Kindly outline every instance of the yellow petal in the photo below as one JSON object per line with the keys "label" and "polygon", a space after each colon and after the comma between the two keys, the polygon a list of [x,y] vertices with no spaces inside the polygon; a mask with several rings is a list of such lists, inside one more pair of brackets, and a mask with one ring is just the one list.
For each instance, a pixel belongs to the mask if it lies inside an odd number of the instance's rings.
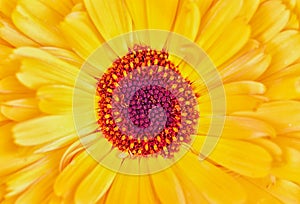
{"label": "yellow petal", "polygon": [[60,165],[59,168],[61,171],[67,167],[73,160],[76,157],[83,152],[84,148],[81,143],[80,140],[78,140],[69,145],[69,146],[62,156],[60,161]]}
{"label": "yellow petal", "polygon": [[[285,134],[287,135],[281,135],[273,139],[274,143],[275,141],[276,143],[284,148],[284,147],[288,147],[293,148],[300,151],[300,139],[296,137],[290,137],[289,134]],[[292,158],[288,157],[292,155],[287,154],[285,155],[284,155],[285,160],[294,160],[294,158],[290,157]]]}
{"label": "yellow petal", "polygon": [[59,204],[63,203],[62,198],[58,196],[54,193],[52,193],[49,197],[49,204]]}
{"label": "yellow petal", "polygon": [[294,64],[289,66],[273,74],[262,80],[263,83],[267,84],[271,84],[273,82],[271,81],[276,81],[282,78],[293,77],[300,75],[300,63],[296,63]]}
{"label": "yellow petal", "polygon": [[296,101],[288,100],[286,101],[276,101],[262,104],[255,112],[250,112],[252,111],[246,112],[238,112],[234,114],[236,115],[240,115],[257,118],[265,121],[269,123],[280,133],[289,132],[300,127],[300,102]]}
{"label": "yellow petal", "polygon": [[205,199],[210,203],[218,203],[222,204],[226,203],[244,203],[246,199],[246,195],[241,185],[232,177],[221,170],[215,166],[204,160],[200,162],[197,156],[189,153],[178,162],[174,168],[178,168],[177,174],[184,176],[184,180],[189,180],[195,187],[199,194],[202,194]]}
{"label": "yellow petal", "polygon": [[[5,121],[10,120],[2,114],[0,110],[0,122],[0,123]],[[0,105],[0,109],[2,108]]]}
{"label": "yellow petal", "polygon": [[98,163],[85,151],[73,158],[72,162],[60,173],[56,179],[54,186],[54,190],[57,195],[60,196],[64,197],[71,193],[73,194],[80,183],[95,167]]}
{"label": "yellow petal", "polygon": [[5,46],[12,47],[12,45],[11,45],[6,41],[4,39],[0,38],[0,44],[1,46]]}
{"label": "yellow petal", "polygon": [[[209,156],[210,159],[223,166],[231,170],[243,175],[255,178],[256,177],[260,177],[268,175],[270,171],[272,159],[271,155],[267,151],[261,147],[257,145],[252,144],[249,142],[237,140],[227,139],[223,139],[221,138],[218,142],[215,148]],[[202,136],[196,136],[194,141],[193,146],[199,153],[202,145],[206,138]]]}
{"label": "yellow petal", "polygon": [[243,3],[243,5],[240,12],[239,16],[240,16],[247,22],[249,22],[252,18],[255,13],[256,11],[257,13],[257,9],[260,3],[260,0],[244,0]]}
{"label": "yellow petal", "polygon": [[253,183],[255,182],[250,181],[246,178],[242,177],[237,177],[236,180],[242,185],[249,196],[248,195],[247,203],[253,203],[268,204],[272,203],[277,204],[282,204],[279,199],[277,199],[272,193],[271,194],[267,188],[263,188],[257,184]]}
{"label": "yellow petal", "polygon": [[16,201],[18,197],[19,196],[9,196],[8,198],[8,196],[5,198],[4,199],[2,202],[2,204],[14,204]]}
{"label": "yellow petal", "polygon": [[[183,176],[179,176],[178,178],[182,187],[187,203],[194,203],[209,204],[208,200],[206,199],[202,193],[202,190],[198,188],[198,186],[194,184],[193,183],[192,181]],[[173,168],[174,172],[179,175],[183,173],[177,168]]]}
{"label": "yellow petal", "polygon": [[2,60],[0,62],[0,77],[1,79],[7,77],[11,75],[14,75],[15,73],[19,68],[19,64],[18,60],[14,59],[13,59],[9,56],[13,53],[13,49],[9,46],[4,45],[0,44],[0,56]]}
{"label": "yellow petal", "polygon": [[[19,0],[16,8],[12,14],[12,18],[15,25],[19,29],[29,37],[40,44],[61,47],[68,47],[67,43],[62,37],[61,32],[58,27],[58,24],[61,18],[58,14],[38,1],[32,0]],[[46,24],[45,19],[48,19]]]}
{"label": "yellow petal", "polygon": [[120,155],[121,151],[116,148],[112,148],[112,146],[110,142],[109,143],[106,139],[102,139],[104,140],[97,142],[99,143],[95,145],[95,149],[93,150],[89,150],[96,160],[102,164],[106,165],[107,168],[112,169],[116,171],[119,170],[122,164],[123,160],[119,155]]}
{"label": "yellow petal", "polygon": [[8,76],[8,77],[1,79],[0,84],[0,93],[7,93],[5,94],[14,93],[26,93],[30,92],[26,87],[21,84],[20,83],[17,79],[16,77],[12,76]]}
{"label": "yellow petal", "polygon": [[200,11],[201,15],[207,14],[206,13],[210,8],[214,2],[212,1],[214,0],[207,0],[205,1],[199,0],[194,1],[198,4]]}
{"label": "yellow petal", "polygon": [[0,156],[1,160],[4,158],[8,157],[12,157],[17,156],[18,152],[18,148],[14,143],[11,130],[13,126],[13,123],[8,123],[10,124],[3,125],[0,127],[0,131],[2,139],[0,141]]}
{"label": "yellow petal", "polygon": [[[151,175],[152,184],[158,198],[162,204],[173,203],[183,204],[186,203],[186,202],[182,188],[179,182],[174,173],[171,169],[167,169],[163,171],[156,174]],[[165,195],[170,195],[168,196]]]}
{"label": "yellow petal", "polygon": [[97,34],[97,32],[90,21],[88,16],[87,13],[83,12],[74,12],[66,16],[64,20],[61,24],[61,28],[66,39],[70,44],[70,45],[78,55],[82,57],[83,59],[87,59],[90,54],[97,48],[101,45],[102,41],[100,37]]}
{"label": "yellow petal", "polygon": [[[129,175],[118,174],[111,187],[111,188],[108,193],[106,200],[107,203],[116,203],[120,202],[121,199],[123,204],[138,204],[139,202],[139,176]],[[115,195],[121,195],[121,197],[117,196]]]}
{"label": "yellow petal", "polygon": [[261,41],[265,42],[269,40],[282,30],[286,25],[288,23],[289,17],[289,11],[285,9],[287,8],[280,2],[282,1],[275,0],[271,0],[262,3],[253,17],[250,23],[253,31],[252,34],[253,37]]}
{"label": "yellow petal", "polygon": [[178,0],[167,0],[163,1],[159,0],[146,0],[145,2],[147,18],[148,29],[150,29],[171,30],[171,29],[176,17],[177,8],[178,4]]}
{"label": "yellow petal", "polygon": [[216,66],[218,66],[225,62],[233,56],[245,45],[249,38],[250,34],[250,28],[244,21],[240,19],[237,19],[233,21],[223,30],[222,35],[218,37],[214,43],[206,50],[208,55],[209,55]]}
{"label": "yellow petal", "polygon": [[[113,183],[114,180],[116,173],[113,172],[103,167],[104,166],[97,165],[85,178],[80,184],[77,189],[75,195],[75,202],[77,203],[92,204],[97,202],[106,192],[110,187],[113,184],[112,188],[110,189],[110,193],[115,187],[118,191],[112,194],[115,200],[116,199],[120,199],[115,196],[119,193],[120,189],[124,189],[124,186],[116,183],[120,182],[126,182],[127,187],[130,186],[130,180],[126,177],[128,176],[124,176],[125,178],[119,178],[122,180],[118,181],[119,177],[123,177],[122,176],[118,176],[116,181]],[[123,193],[122,196],[123,198],[121,202],[126,203],[125,195],[127,194]],[[131,194],[128,201],[134,197]],[[106,201],[106,202],[111,203],[116,203],[114,202],[110,202]],[[110,197],[109,194],[107,199]],[[137,185],[133,185],[131,186],[135,186]],[[88,194],[86,193],[89,192]]]}
{"label": "yellow petal", "polygon": [[7,19],[2,19],[0,16],[0,34],[2,39],[3,39],[12,45],[16,47],[25,46],[37,46],[38,44],[32,40],[25,36],[17,30],[13,24]]}
{"label": "yellow petal", "polygon": [[0,101],[6,101],[20,99],[30,97],[34,97],[34,93],[32,92],[24,86],[13,76],[9,76],[1,80],[0,81]]}
{"label": "yellow petal", "polygon": [[289,180],[295,182],[299,185],[300,183],[300,174],[299,170],[300,162],[299,157],[300,159],[300,151],[296,149],[290,147],[285,149],[285,158],[286,156],[284,163],[281,164],[272,168],[271,173],[277,177],[283,179]]}
{"label": "yellow petal", "polygon": [[296,138],[300,138],[300,130],[295,131],[297,132],[290,132],[284,135],[284,136],[289,137]]}
{"label": "yellow petal", "polygon": [[147,16],[145,15],[146,13],[146,3],[145,5],[144,1],[140,1],[137,4],[135,0],[125,0],[126,7],[128,10],[132,19],[132,26],[134,30],[139,30],[146,29],[147,27]]}
{"label": "yellow petal", "polygon": [[266,95],[269,98],[273,100],[280,100],[299,99],[300,97],[300,77],[284,77],[286,78],[281,78],[275,81],[274,82],[273,80],[271,84],[269,80],[269,82],[267,85],[268,87]]}
{"label": "yellow petal", "polygon": [[[268,100],[269,99],[262,95],[265,91],[265,86],[261,83],[249,81],[241,81],[237,82],[234,82],[226,84],[224,86],[226,94],[226,113],[232,113],[237,111],[246,110],[255,110],[259,105]],[[213,89],[209,91],[209,95],[207,90],[202,90],[202,88],[192,88],[199,93],[201,94],[197,99],[201,116],[206,116],[212,113],[211,104],[212,102],[216,103],[217,102],[212,100],[219,100],[218,96],[213,99],[211,97],[212,93],[216,96],[220,94],[219,89]]]}
{"label": "yellow petal", "polygon": [[273,157],[276,160],[280,161],[282,156],[282,150],[279,145],[278,145],[274,142],[267,138],[257,138],[259,139],[251,140],[251,142],[260,146],[267,150]]}
{"label": "yellow petal", "polygon": [[219,69],[220,69],[220,73],[225,82],[230,82],[240,80],[254,80],[261,76],[267,69],[269,65],[271,62],[271,57],[264,52],[265,48],[261,45],[248,51],[240,56],[237,57],[227,63],[223,64]]}
{"label": "yellow petal", "polygon": [[300,186],[292,182],[287,180],[282,180],[280,179],[275,181],[277,182],[273,185],[271,187],[270,191],[279,199],[284,203],[300,203]]}
{"label": "yellow petal", "polygon": [[64,137],[44,144],[40,147],[35,150],[35,153],[43,153],[55,150],[57,150],[70,145],[77,140],[77,137],[72,136],[74,135],[71,135]]}
{"label": "yellow petal", "polygon": [[177,14],[174,30],[174,32],[178,33],[188,38],[193,41],[194,41],[198,33],[199,25],[200,27],[201,16],[199,8],[197,4],[191,1],[185,1],[180,9],[178,15]]}
{"label": "yellow petal", "polygon": [[58,83],[52,80],[43,78],[44,77],[37,75],[39,74],[35,74],[28,72],[18,72],[16,75],[17,79],[23,84],[29,88],[34,89],[36,89],[43,85],[55,84]]}
{"label": "yellow petal", "polygon": [[[84,0],[84,2],[90,17],[98,30],[106,41],[112,38],[125,33],[132,31],[132,24],[131,19],[125,5],[123,1],[113,0],[109,1],[93,0]],[[145,13],[138,17],[142,18]]]}
{"label": "yellow petal", "polygon": [[[18,6],[22,7],[24,10],[25,11],[32,16],[34,20],[45,20],[46,17],[47,19],[47,24],[49,27],[53,25],[57,26],[57,23],[61,20],[62,20],[63,15],[60,14],[57,10],[58,9],[54,9],[53,4],[51,6],[51,3],[48,3],[44,0],[19,0],[18,2]],[[67,5],[69,0],[67,0],[65,4],[66,5]],[[56,6],[59,6],[59,3],[56,3]],[[54,0],[53,2],[57,1],[58,0]],[[41,21],[44,23],[45,23],[45,21]],[[71,9],[71,7],[68,8]],[[66,15],[66,14],[67,13],[63,14]]]}
{"label": "yellow petal", "polygon": [[299,15],[300,9],[300,4],[299,0],[296,0],[296,4],[295,9],[296,13],[298,13]]}
{"label": "yellow petal", "polygon": [[67,62],[68,63],[73,65],[79,68],[80,67],[83,65],[84,61],[82,58],[81,58],[76,54],[72,51],[60,48],[54,47],[42,47],[41,49],[46,51],[56,57]]}
{"label": "yellow petal", "polygon": [[34,119],[19,123],[15,126],[13,130],[16,143],[19,144],[29,146],[40,144],[58,139],[64,137],[71,135],[76,136],[76,133],[74,127],[73,120],[71,116],[58,116],[46,116]]}
{"label": "yellow petal", "polygon": [[249,94],[264,94],[266,90],[266,87],[261,83],[253,81],[235,81],[237,82],[228,83],[224,85],[225,91],[228,94],[232,95]]}
{"label": "yellow petal", "polygon": [[298,30],[299,28],[299,23],[298,18],[296,13],[292,13],[291,11],[289,20],[286,26],[285,25],[285,29],[293,29]]}
{"label": "yellow petal", "polygon": [[11,53],[13,52],[13,48],[11,46],[7,45],[0,44],[0,49],[1,47],[0,52],[1,58],[2,56],[4,60],[5,59],[8,58]]}
{"label": "yellow petal", "polygon": [[26,99],[22,99],[11,101],[5,102],[1,108],[1,112],[8,118],[15,121],[23,121],[34,117],[40,114],[40,113],[37,107],[37,100],[33,98],[28,98]]}
{"label": "yellow petal", "polygon": [[159,201],[158,199],[157,201],[157,196],[156,196],[153,188],[152,187],[151,181],[149,176],[147,175],[145,176],[140,176],[139,179],[139,203],[158,203]]}
{"label": "yellow petal", "polygon": [[53,86],[45,86],[37,90],[37,96],[40,100],[39,105],[40,110],[44,112],[44,113],[53,114],[62,114],[71,113],[72,111],[72,107],[73,89],[72,87],[60,85],[57,85]]}
{"label": "yellow petal", "polygon": [[0,163],[2,167],[0,171],[0,175],[2,176],[6,176],[10,175],[15,172],[34,163],[43,158],[43,155],[36,155],[32,154],[32,155],[21,156],[17,156],[11,157],[7,159],[2,159],[1,158]]}
{"label": "yellow petal", "polygon": [[259,105],[264,103],[265,102],[269,99],[263,96],[255,95],[227,95],[226,98],[227,105],[226,108],[227,113],[233,113],[239,111],[256,110]]}
{"label": "yellow petal", "polygon": [[226,26],[231,23],[234,18],[235,17],[236,17],[240,10],[242,5],[242,1],[240,0],[223,0],[216,2],[203,18],[200,29],[200,33],[199,37],[196,42],[205,50],[207,50],[217,39],[222,33]]}
{"label": "yellow petal", "polygon": [[297,2],[297,0],[284,0],[282,1],[286,6],[287,8],[291,9],[295,9]]}
{"label": "yellow petal", "polygon": [[[59,84],[66,84],[72,86],[74,86],[75,81],[78,73],[79,72],[78,68],[71,65],[42,50],[35,48],[26,47],[22,47],[15,50],[14,52],[16,56],[22,56],[22,62],[21,73],[17,75],[21,82],[32,88],[38,88],[38,86],[58,83]],[[32,79],[29,77],[32,76]]]}
{"label": "yellow petal", "polygon": [[[272,57],[271,65],[263,75],[261,79],[265,78],[265,77],[277,72],[295,62],[300,56],[300,36],[299,32],[292,30],[288,30],[283,32],[282,32],[277,35],[268,43],[267,44],[266,51],[268,54],[269,52]],[[286,52],[286,50],[290,50],[290,52]]]}
{"label": "yellow petal", "polygon": [[12,12],[16,5],[17,1],[18,0],[5,1],[7,0],[0,0],[0,8],[1,12],[2,12],[8,17],[10,17]]}
{"label": "yellow petal", "polygon": [[15,195],[21,192],[32,185],[35,181],[36,182],[45,175],[46,172],[50,172],[54,170],[57,166],[54,164],[57,164],[57,159],[59,159],[58,153],[53,155],[53,153],[50,157],[42,159],[14,173],[8,177],[6,183],[8,187],[8,196]]}
{"label": "yellow petal", "polygon": [[10,174],[20,169],[33,163],[42,158],[42,155],[34,154],[29,150],[18,146],[14,143],[13,139],[12,128],[14,124],[13,123],[9,123],[5,125],[2,125],[0,128],[1,141],[0,139],[0,164],[2,167],[0,170],[0,177],[2,177]]}
{"label": "yellow petal", "polygon": [[47,174],[24,192],[22,193],[16,201],[16,204],[30,203],[35,204],[41,203],[44,202],[48,202],[48,195],[52,192],[53,182],[56,176],[57,172],[55,171],[52,172]]}
{"label": "yellow petal", "polygon": [[54,10],[61,15],[64,16],[70,12],[73,6],[74,5],[78,3],[71,0],[66,0],[62,1],[58,0],[50,0],[52,1],[44,0],[38,0],[46,6]]}
{"label": "yellow petal", "polygon": [[6,190],[4,185],[1,185],[0,188],[0,200],[3,201],[4,200],[5,190]]}
{"label": "yellow petal", "polygon": [[0,94],[0,101],[5,101],[16,100],[28,97],[34,97],[34,93],[12,93],[8,94],[4,93],[6,94]]}
{"label": "yellow petal", "polygon": [[263,137],[275,137],[276,132],[275,131],[272,126],[271,126],[263,121],[245,117],[227,116],[225,121],[224,128],[222,133],[222,137],[228,138],[243,139],[249,139]]}

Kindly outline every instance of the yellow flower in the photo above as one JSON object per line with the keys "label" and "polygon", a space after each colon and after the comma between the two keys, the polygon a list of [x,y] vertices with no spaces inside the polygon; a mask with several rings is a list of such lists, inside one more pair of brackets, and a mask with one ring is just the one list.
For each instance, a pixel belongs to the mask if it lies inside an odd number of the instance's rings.
{"label": "yellow flower", "polygon": [[[204,203],[300,203],[300,31],[299,27],[300,7],[299,0],[147,0],[0,0],[0,136],[0,203]],[[128,109],[133,110],[129,115],[133,122],[143,126],[139,104],[143,99],[148,106],[146,114],[155,119],[171,118],[162,135],[155,134],[153,138],[135,138],[127,133],[117,137],[118,128],[122,128],[122,118],[112,116]],[[132,91],[138,93],[126,109],[118,109],[118,93],[122,93],[122,78],[129,84],[144,71],[130,60],[148,67],[145,79],[158,73],[157,65],[165,66],[161,79],[173,81],[176,76],[179,81],[169,84],[174,93],[156,84],[147,84],[146,88]],[[159,103],[165,109],[166,117],[159,109],[151,115],[150,109]],[[161,96],[156,102],[155,94],[144,95],[156,90]],[[187,98],[174,97],[175,92],[187,94]],[[210,60],[201,52],[192,52],[199,48],[203,49]],[[172,104],[165,107],[161,103],[167,99]],[[194,119],[198,122],[191,126],[190,119]]]}

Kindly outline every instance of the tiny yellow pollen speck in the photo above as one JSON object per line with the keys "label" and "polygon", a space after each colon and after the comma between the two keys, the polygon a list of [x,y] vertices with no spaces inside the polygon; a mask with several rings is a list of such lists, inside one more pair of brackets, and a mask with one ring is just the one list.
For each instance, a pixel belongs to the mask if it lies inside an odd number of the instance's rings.
{"label": "tiny yellow pollen speck", "polygon": [[119,77],[117,75],[113,74],[112,75],[113,79],[117,80],[116,79]]}
{"label": "tiny yellow pollen speck", "polygon": [[156,139],[158,142],[161,142],[161,140],[160,136],[157,136]]}
{"label": "tiny yellow pollen speck", "polygon": [[117,122],[121,122],[122,120],[122,118],[118,118],[114,120]]}
{"label": "tiny yellow pollen speck", "polygon": [[134,66],[133,62],[130,62],[130,67],[133,68]]}
{"label": "tiny yellow pollen speck", "polygon": [[178,128],[174,127],[173,128],[174,132],[178,132]]}
{"label": "tiny yellow pollen speck", "polygon": [[114,96],[113,96],[115,101],[119,102],[120,100],[118,96],[116,95]]}
{"label": "tiny yellow pollen speck", "polygon": [[188,124],[192,124],[192,121],[190,120],[186,120],[187,125]]}
{"label": "tiny yellow pollen speck", "polygon": [[172,89],[176,89],[177,88],[177,84],[173,84],[171,87]]}

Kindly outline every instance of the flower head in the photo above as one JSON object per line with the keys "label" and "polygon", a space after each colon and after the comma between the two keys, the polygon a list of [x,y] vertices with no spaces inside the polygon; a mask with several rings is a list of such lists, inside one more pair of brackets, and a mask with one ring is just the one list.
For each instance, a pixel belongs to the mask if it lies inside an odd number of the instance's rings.
{"label": "flower head", "polygon": [[0,201],[4,203],[260,203],[299,203],[300,193],[300,139],[300,94],[299,90],[300,62],[300,2],[279,0],[222,0],[218,1],[166,0],[137,1],[131,0],[20,0],[0,1],[0,134],[2,138],[0,142]]}

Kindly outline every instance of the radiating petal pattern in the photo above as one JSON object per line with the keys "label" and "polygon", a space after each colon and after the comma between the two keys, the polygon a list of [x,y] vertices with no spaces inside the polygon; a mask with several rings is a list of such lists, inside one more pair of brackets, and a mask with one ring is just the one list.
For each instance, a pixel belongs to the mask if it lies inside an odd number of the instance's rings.
{"label": "radiating petal pattern", "polygon": [[300,203],[300,14],[300,0],[82,0],[0,0],[0,203],[34,204],[47,203],[55,204],[72,203],[106,204],[171,203],[185,204],[236,203]]}

